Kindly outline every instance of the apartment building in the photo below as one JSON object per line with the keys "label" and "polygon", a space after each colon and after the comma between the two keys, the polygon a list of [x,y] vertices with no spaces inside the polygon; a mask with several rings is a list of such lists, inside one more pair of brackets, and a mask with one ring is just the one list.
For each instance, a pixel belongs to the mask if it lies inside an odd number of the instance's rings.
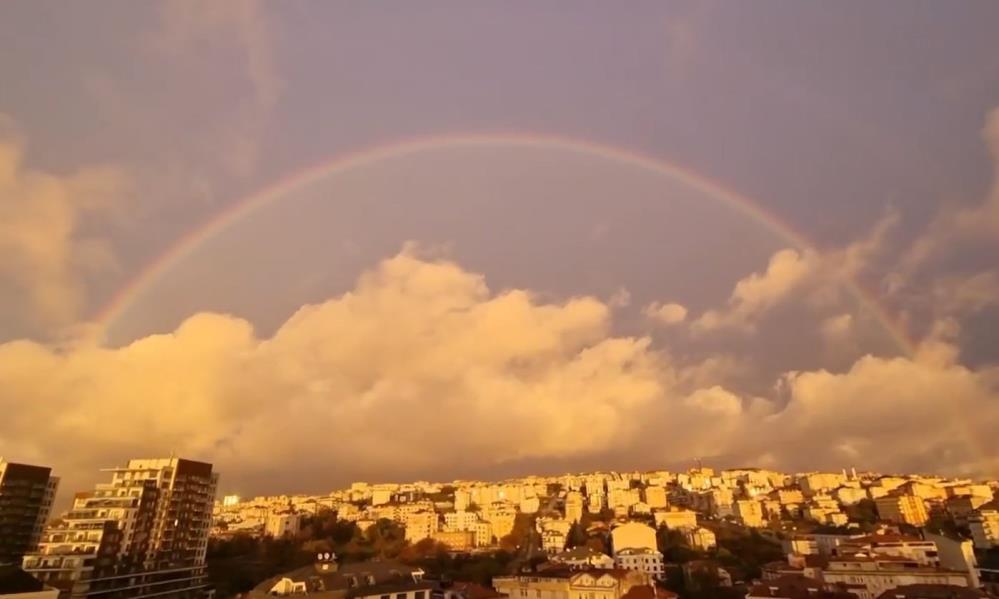
{"label": "apartment building", "polygon": [[822,571],[822,579],[830,589],[844,589],[854,593],[861,599],[875,599],[883,593],[903,585],[922,584],[951,585],[961,587],[969,587],[968,577],[965,573],[946,570],[934,567],[920,565],[917,561],[900,557],[888,556],[856,555],[830,559],[828,566]]}
{"label": "apartment building", "polygon": [[0,565],[9,564],[20,565],[23,555],[35,549],[50,513],[58,483],[58,478],[52,476],[50,468],[9,462],[0,457]]}
{"label": "apartment building", "polygon": [[915,526],[924,526],[928,520],[928,513],[923,499],[915,496],[892,493],[874,500],[879,517],[884,521],[909,524]]}
{"label": "apartment building", "polygon": [[758,528],[765,526],[766,523],[764,518],[762,506],[760,502],[752,499],[740,499],[735,502],[734,507],[735,514],[741,524],[747,527]]}
{"label": "apartment building", "polygon": [[969,529],[970,527],[975,548],[980,549],[990,549],[988,548],[999,546],[999,512],[995,509],[984,509],[973,513],[968,519]]}
{"label": "apartment building", "polygon": [[665,578],[665,573],[663,559],[663,554],[657,550],[646,548],[627,548],[615,552],[614,557],[614,562],[616,567],[621,569],[642,572],[646,574],[654,580],[661,580]]}
{"label": "apartment building", "polygon": [[493,586],[498,592],[512,599],[620,599],[632,589],[638,587],[651,587],[652,581],[649,576],[641,572],[616,569],[589,569],[580,571],[556,570],[493,578]]}
{"label": "apartment building", "polygon": [[852,538],[840,544],[838,551],[843,554],[867,553],[872,555],[901,557],[915,562],[922,566],[940,566],[940,561],[938,548],[935,542],[907,535],[893,534],[872,534]]}
{"label": "apartment building", "polygon": [[113,597],[130,599],[155,596],[162,599],[196,599],[209,594],[205,562],[212,510],[218,478],[211,464],[178,458],[131,460],[123,467],[106,470],[111,476],[111,482],[98,484],[92,492],[77,494],[71,510],[45,529],[37,550],[23,556],[23,569],[44,582],[60,589],[72,599]]}
{"label": "apartment building", "polygon": [[697,527],[697,513],[691,510],[672,508],[665,510],[654,510],[653,515],[657,527],[665,526],[667,528],[673,530],[680,530]]}

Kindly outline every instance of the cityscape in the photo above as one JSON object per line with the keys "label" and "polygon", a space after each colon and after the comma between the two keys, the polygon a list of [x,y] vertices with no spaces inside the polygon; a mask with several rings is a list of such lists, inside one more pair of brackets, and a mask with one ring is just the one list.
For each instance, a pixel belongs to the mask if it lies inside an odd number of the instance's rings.
{"label": "cityscape", "polygon": [[1,0],[0,5],[0,599],[999,599],[999,0],[544,0]]}
{"label": "cityscape", "polygon": [[134,460],[102,471],[108,480],[73,494],[72,508],[57,516],[50,513],[60,479],[48,467],[0,461],[0,560],[20,565],[30,599],[143,596],[298,596],[394,599],[577,598],[616,599],[702,597],[883,599],[893,597],[987,597],[999,590],[999,481],[857,471],[789,473],[757,468],[716,470],[698,465],[684,472],[597,472],[493,481],[382,483],[357,482],[324,495],[218,496],[220,474],[208,463],[174,457]]}

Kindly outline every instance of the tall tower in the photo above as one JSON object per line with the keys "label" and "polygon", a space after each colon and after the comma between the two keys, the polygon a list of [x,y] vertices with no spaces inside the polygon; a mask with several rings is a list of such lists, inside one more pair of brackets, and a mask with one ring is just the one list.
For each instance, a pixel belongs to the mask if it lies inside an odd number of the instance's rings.
{"label": "tall tower", "polygon": [[46,529],[37,551],[24,556],[23,568],[41,580],[66,592],[74,599],[96,594],[112,594],[117,598],[138,597],[155,594],[158,599],[193,599],[205,596],[208,588],[205,560],[213,506],[218,477],[211,464],[176,458],[130,460],[126,466],[107,470],[111,475],[111,482],[96,485],[93,492],[76,494],[72,509]]}
{"label": "tall tower", "polygon": [[50,513],[58,482],[58,478],[51,476],[51,468],[7,462],[0,457],[0,564],[19,564],[24,554],[35,549]]}

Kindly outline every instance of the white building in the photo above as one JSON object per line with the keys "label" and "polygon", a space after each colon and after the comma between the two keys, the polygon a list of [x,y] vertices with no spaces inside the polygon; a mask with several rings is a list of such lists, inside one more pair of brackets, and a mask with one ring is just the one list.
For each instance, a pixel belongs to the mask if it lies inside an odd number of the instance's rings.
{"label": "white building", "polygon": [[301,518],[301,514],[290,510],[285,510],[269,514],[265,523],[264,534],[274,538],[291,537],[297,535],[300,530]]}
{"label": "white building", "polygon": [[658,551],[656,534],[656,530],[648,525],[638,522],[628,522],[614,528],[611,532],[612,547],[615,555],[619,552],[625,549],[648,549],[654,551]]}
{"label": "white building", "polygon": [[622,569],[643,572],[656,580],[660,580],[664,578],[664,573],[663,554],[657,550],[645,548],[638,548],[632,549],[628,548],[615,552],[614,558],[615,566]]}

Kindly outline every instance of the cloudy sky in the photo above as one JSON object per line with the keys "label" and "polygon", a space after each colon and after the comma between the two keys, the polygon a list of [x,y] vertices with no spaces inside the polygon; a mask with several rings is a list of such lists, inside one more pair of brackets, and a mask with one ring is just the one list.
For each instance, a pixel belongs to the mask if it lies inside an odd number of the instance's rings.
{"label": "cloudy sky", "polygon": [[698,458],[717,466],[753,465],[800,469],[864,468],[999,477],[999,181],[999,5],[992,1],[844,3],[575,3],[169,2],[12,0],[0,8],[0,455],[56,467],[66,495],[99,479],[96,470],[135,457],[175,453],[217,463],[226,492],[326,491],[352,481],[481,478],[586,469],[684,467]]}

